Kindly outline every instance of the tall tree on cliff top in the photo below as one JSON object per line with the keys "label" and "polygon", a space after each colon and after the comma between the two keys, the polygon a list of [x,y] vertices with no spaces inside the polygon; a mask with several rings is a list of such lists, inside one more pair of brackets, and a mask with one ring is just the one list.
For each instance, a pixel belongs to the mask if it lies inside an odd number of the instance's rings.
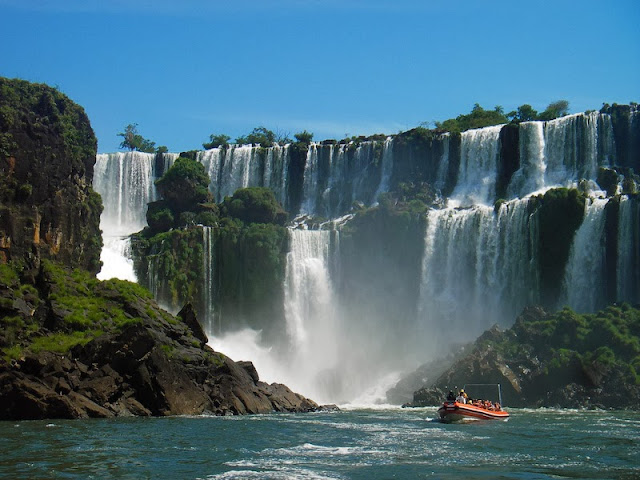
{"label": "tall tree on cliff top", "polygon": [[131,151],[139,151],[149,153],[156,153],[155,142],[146,139],[139,134],[137,130],[137,124],[130,124],[125,127],[125,131],[117,134],[117,136],[123,137],[123,141],[121,143],[119,148],[124,149],[128,149]]}

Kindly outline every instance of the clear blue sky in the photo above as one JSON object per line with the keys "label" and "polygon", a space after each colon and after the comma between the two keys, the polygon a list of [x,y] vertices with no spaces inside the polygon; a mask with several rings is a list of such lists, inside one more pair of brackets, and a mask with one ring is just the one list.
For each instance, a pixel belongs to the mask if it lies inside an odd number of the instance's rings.
{"label": "clear blue sky", "polygon": [[319,0],[0,0],[0,75],[54,85],[85,108],[98,138],[100,152],[117,151],[121,138],[116,136],[128,123],[137,123],[140,134],[173,151],[198,149],[211,133],[225,133],[234,138],[259,125],[292,135],[304,129],[315,133],[315,140],[376,133],[397,133],[428,121],[441,120],[469,112],[476,102],[488,109],[501,104],[507,112],[526,102],[541,111],[553,100],[567,99],[572,112],[601,108],[602,103],[640,101],[640,3],[636,0],[501,0],[495,1]]}

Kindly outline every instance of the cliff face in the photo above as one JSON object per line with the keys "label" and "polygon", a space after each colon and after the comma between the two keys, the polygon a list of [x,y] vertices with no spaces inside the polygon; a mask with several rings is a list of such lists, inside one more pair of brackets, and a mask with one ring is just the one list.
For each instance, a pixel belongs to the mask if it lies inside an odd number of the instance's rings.
{"label": "cliff face", "polygon": [[83,109],[58,91],[48,86],[15,79],[0,78],[0,262],[14,261],[25,262],[27,266],[37,267],[41,258],[54,259],[68,265],[98,272],[100,264],[101,237],[99,227],[99,219],[102,208],[100,197],[91,189],[97,142],[89,121]]}

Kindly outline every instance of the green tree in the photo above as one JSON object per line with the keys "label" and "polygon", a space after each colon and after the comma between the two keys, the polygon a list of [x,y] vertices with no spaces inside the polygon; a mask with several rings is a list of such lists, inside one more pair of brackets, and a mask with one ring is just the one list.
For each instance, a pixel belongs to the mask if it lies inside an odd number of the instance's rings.
{"label": "green tree", "polygon": [[506,115],[514,121],[519,122],[532,121],[537,119],[538,113],[530,104],[524,104],[518,107],[517,111],[513,111]]}
{"label": "green tree", "polygon": [[569,111],[569,102],[566,100],[559,100],[554,102],[550,103],[544,111],[538,115],[537,120],[549,121],[550,120],[567,115]]}
{"label": "green tree", "polygon": [[287,214],[282,208],[276,199],[273,191],[265,187],[250,187],[237,190],[232,197],[225,197],[221,210],[223,214],[239,219],[246,223],[274,223],[282,225],[287,221]]}
{"label": "green tree", "polygon": [[297,142],[302,143],[309,145],[311,142],[313,138],[313,134],[305,130],[303,131],[295,134],[294,136]]}
{"label": "green tree", "polygon": [[210,180],[202,164],[194,160],[182,157],[179,157],[168,171],[160,179],[155,182],[159,194],[166,200],[174,214],[183,212],[197,204],[207,202],[210,198],[208,187]]}
{"label": "green tree", "polygon": [[239,137],[236,139],[236,143],[241,144],[259,144],[263,147],[272,147],[276,140],[276,135],[273,131],[269,130],[262,126],[253,129],[251,133],[246,136]]}
{"label": "green tree", "polygon": [[210,134],[210,141],[202,144],[205,149],[209,149],[221,147],[225,148],[228,147],[230,138],[232,138],[227,135],[223,134],[214,135],[216,134]]}
{"label": "green tree", "polygon": [[125,131],[116,135],[124,138],[120,145],[120,149],[128,149],[132,151],[139,151],[149,153],[153,153],[156,151],[155,147],[155,143],[141,136],[137,130],[137,124],[130,124],[125,127]]}
{"label": "green tree", "polygon": [[454,119],[449,119],[442,122],[436,122],[436,129],[453,132],[461,132],[466,130],[507,123],[508,121],[501,106],[497,106],[492,110],[486,110],[477,103],[476,103],[470,113],[460,115]]}

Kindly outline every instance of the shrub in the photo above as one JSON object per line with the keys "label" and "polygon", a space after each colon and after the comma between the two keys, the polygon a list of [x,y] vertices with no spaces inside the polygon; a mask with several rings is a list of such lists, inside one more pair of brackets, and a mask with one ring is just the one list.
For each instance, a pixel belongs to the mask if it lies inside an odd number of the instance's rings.
{"label": "shrub", "polygon": [[223,214],[236,218],[246,223],[275,223],[282,226],[286,221],[287,214],[277,201],[273,192],[269,189],[265,187],[251,187],[237,190],[232,197],[226,197],[222,205],[222,210]]}
{"label": "shrub", "polygon": [[174,214],[190,209],[195,204],[207,202],[210,197],[208,187],[210,180],[202,164],[194,160],[182,157],[179,157],[171,168],[160,179],[155,182],[160,195],[166,200],[167,204]]}

